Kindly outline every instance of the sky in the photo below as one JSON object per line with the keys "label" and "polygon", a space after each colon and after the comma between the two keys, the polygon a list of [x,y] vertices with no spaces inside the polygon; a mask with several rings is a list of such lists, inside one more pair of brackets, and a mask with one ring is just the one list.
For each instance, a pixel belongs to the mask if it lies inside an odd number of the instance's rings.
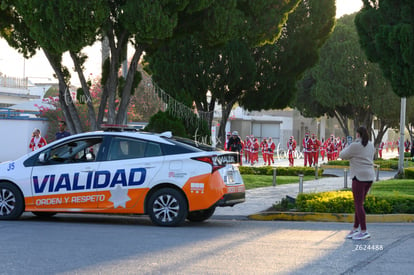
{"label": "sky", "polygon": [[[46,58],[42,52],[40,52],[33,57],[26,60],[15,50],[9,47],[4,39],[0,38],[0,72],[7,76],[18,77],[29,77],[33,79],[37,79],[41,82],[45,81],[47,82],[54,81],[53,76],[53,71]],[[101,54],[99,46],[94,46],[92,47],[88,47],[85,51],[90,57],[86,63],[86,76],[93,76],[100,73],[101,58]],[[337,13],[336,17],[338,18],[345,14],[349,14],[358,11],[362,5],[362,0],[336,0],[337,9]],[[74,66],[67,54],[64,58],[64,62],[70,69]],[[76,74],[72,73],[72,84],[79,85]]]}

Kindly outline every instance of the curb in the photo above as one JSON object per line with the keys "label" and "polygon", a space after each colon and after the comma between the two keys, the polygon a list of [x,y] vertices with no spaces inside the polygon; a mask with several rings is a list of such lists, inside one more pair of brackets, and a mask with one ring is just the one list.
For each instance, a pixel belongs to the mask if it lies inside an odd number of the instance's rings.
{"label": "curb", "polygon": [[[253,220],[270,221],[280,220],[289,221],[307,221],[330,222],[348,222],[352,223],[354,218],[354,214],[349,214],[345,213],[341,214],[333,213],[325,213],[303,212],[260,212],[255,214],[249,215],[248,218]],[[373,223],[389,223],[393,222],[398,223],[407,223],[414,222],[414,214],[366,214],[366,221]]]}

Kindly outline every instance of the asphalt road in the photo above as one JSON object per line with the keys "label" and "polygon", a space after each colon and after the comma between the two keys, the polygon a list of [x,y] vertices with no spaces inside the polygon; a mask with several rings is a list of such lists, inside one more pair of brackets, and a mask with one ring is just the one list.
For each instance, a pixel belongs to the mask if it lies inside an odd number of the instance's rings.
{"label": "asphalt road", "polygon": [[414,227],[413,223],[369,224],[369,228],[372,238],[366,241],[345,240],[350,224],[343,223],[255,221],[246,220],[218,219],[214,218],[203,223],[187,223],[180,227],[169,228],[153,226],[147,217],[133,217],[100,215],[57,215],[54,219],[43,220],[26,213],[19,221],[0,221],[0,274],[12,275],[17,274],[191,274],[412,274],[413,266]]}

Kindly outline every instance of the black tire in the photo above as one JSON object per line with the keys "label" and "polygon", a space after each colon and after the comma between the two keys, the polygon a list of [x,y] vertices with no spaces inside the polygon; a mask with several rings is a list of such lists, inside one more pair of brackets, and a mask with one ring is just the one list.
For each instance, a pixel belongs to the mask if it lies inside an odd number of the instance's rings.
{"label": "black tire", "polygon": [[186,200],[183,194],[177,190],[170,188],[163,188],[158,190],[152,194],[148,201],[148,213],[151,220],[154,224],[161,226],[178,226],[184,222],[188,214],[188,208]]}
{"label": "black tire", "polygon": [[202,222],[208,219],[214,214],[216,207],[211,207],[211,208],[203,210],[190,212],[188,215],[187,219],[192,222]]}
{"label": "black tire", "polygon": [[35,212],[31,212],[35,215],[42,218],[48,218],[53,216],[57,214],[56,212],[45,212],[37,211]]}
{"label": "black tire", "polygon": [[6,182],[0,182],[0,220],[10,220],[19,218],[23,212],[25,208],[23,195],[19,189],[14,185],[10,183]]}

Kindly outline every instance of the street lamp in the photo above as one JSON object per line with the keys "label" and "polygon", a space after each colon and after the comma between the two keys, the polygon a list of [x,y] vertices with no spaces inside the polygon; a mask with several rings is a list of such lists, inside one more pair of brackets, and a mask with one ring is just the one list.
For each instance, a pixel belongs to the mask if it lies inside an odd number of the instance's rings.
{"label": "street lamp", "polygon": [[400,132],[399,151],[399,156],[398,171],[398,175],[402,176],[404,172],[404,138],[405,126],[406,106],[406,97],[402,97],[401,100],[400,119]]}

